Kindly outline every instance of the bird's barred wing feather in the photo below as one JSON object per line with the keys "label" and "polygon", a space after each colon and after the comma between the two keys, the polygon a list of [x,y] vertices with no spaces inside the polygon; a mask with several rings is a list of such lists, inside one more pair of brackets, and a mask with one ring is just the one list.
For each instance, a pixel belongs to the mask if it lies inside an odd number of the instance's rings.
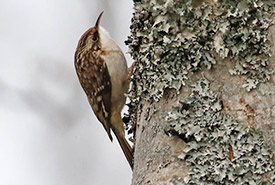
{"label": "bird's barred wing feather", "polygon": [[[108,70],[106,63],[102,59],[98,58],[94,58],[93,56],[85,57],[78,56],[76,52],[75,65],[76,69],[81,85],[85,92],[87,96],[89,102],[94,112],[98,119],[103,125],[111,141],[112,140],[111,131],[110,133],[111,125],[110,119],[111,117],[111,82]],[[90,61],[85,61],[88,57]]]}

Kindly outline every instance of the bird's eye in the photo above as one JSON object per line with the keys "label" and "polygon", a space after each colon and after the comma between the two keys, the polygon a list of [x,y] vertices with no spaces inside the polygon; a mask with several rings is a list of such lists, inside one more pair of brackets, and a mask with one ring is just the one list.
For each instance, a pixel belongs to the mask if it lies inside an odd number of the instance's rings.
{"label": "bird's eye", "polygon": [[92,38],[92,39],[95,43],[98,39],[97,35],[95,34]]}

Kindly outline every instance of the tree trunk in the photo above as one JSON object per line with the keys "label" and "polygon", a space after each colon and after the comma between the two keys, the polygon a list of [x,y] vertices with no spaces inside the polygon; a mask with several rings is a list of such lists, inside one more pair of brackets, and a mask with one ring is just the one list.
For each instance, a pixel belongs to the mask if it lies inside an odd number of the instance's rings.
{"label": "tree trunk", "polygon": [[274,19],[275,5],[273,0],[223,0],[219,1],[205,0],[188,0],[184,1],[168,0],[136,0],[134,4],[135,13],[132,20],[131,35],[127,41],[132,56],[135,61],[133,77],[129,94],[129,123],[134,131],[135,150],[134,159],[133,185],[148,184],[250,184],[275,183],[274,164],[275,144],[275,77],[273,71],[275,64],[275,27],[272,23]]}

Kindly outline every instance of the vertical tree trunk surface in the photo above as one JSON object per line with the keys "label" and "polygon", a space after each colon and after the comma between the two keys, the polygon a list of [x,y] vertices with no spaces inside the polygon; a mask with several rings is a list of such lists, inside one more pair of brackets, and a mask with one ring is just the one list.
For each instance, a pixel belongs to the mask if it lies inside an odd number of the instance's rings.
{"label": "vertical tree trunk surface", "polygon": [[235,1],[231,0],[219,1],[204,0],[180,1],[143,0],[134,2],[135,11],[132,23],[132,34],[127,41],[131,54],[136,62],[129,96],[130,100],[129,112],[130,122],[135,130],[135,144],[133,185],[148,184],[248,184],[275,183],[274,164],[275,144],[275,76],[273,72],[275,65],[275,27],[272,23],[274,19],[274,1],[247,0]]}

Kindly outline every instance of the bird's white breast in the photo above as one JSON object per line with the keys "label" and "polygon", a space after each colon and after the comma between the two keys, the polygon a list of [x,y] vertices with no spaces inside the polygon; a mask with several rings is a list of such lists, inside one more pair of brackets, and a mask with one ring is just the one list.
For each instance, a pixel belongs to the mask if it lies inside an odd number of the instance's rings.
{"label": "bird's white breast", "polygon": [[125,97],[124,92],[125,94],[128,89],[128,85],[126,81],[127,80],[128,70],[127,63],[123,53],[122,52],[118,45],[112,40],[110,36],[104,28],[100,27],[99,32],[102,50],[104,54],[100,56],[106,61],[104,62],[106,62],[110,77],[111,77],[112,91],[112,103],[118,104],[122,107],[124,105],[125,101]]}

